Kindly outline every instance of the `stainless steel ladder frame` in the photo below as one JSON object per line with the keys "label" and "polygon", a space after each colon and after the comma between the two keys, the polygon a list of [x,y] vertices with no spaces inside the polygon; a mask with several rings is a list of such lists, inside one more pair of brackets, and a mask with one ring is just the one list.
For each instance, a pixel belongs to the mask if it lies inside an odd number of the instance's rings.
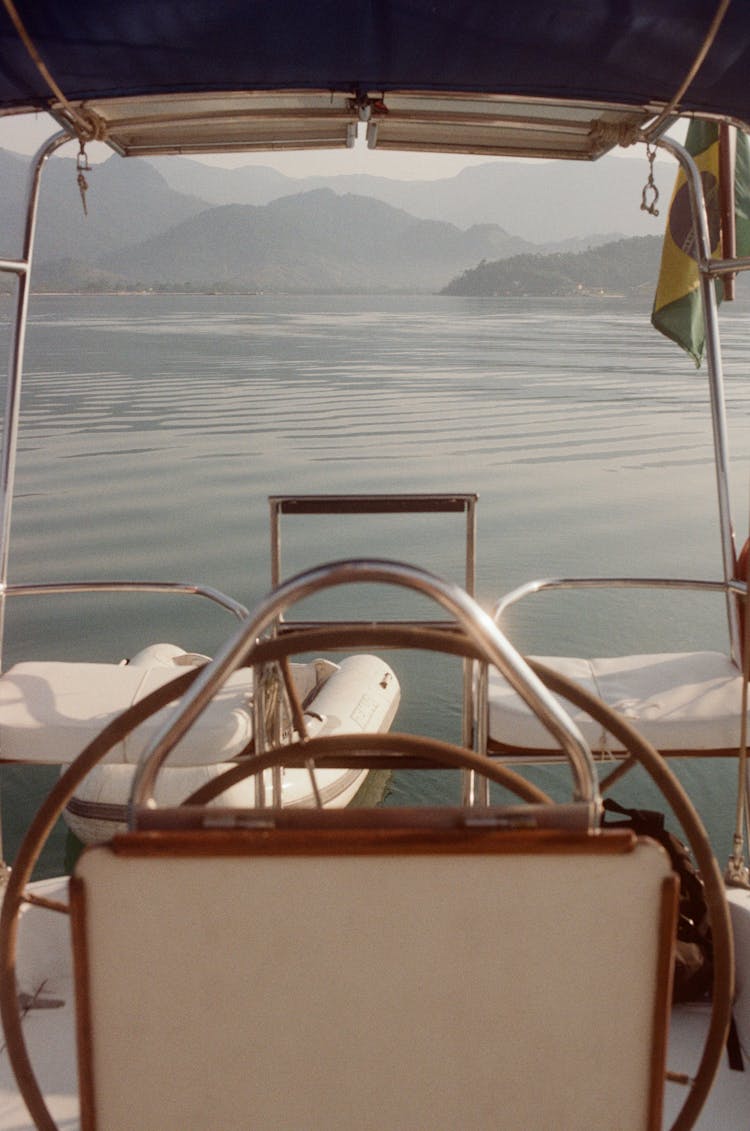
{"label": "stainless steel ladder frame", "polygon": [[[281,516],[404,514],[455,514],[465,516],[465,554],[463,588],[471,598],[475,595],[476,549],[476,507],[479,497],[473,493],[403,493],[405,494],[296,495],[270,496],[271,583],[274,590],[283,581],[281,525]],[[474,695],[472,662],[463,660],[462,722],[462,743],[469,748],[473,740]],[[324,627],[328,622],[287,621],[281,614],[276,631],[283,632],[286,627]],[[454,628],[456,623],[451,620],[418,622],[438,628]],[[464,803],[468,803],[468,798],[472,788],[467,779],[464,786]],[[348,627],[362,626],[370,621],[342,621]]]}

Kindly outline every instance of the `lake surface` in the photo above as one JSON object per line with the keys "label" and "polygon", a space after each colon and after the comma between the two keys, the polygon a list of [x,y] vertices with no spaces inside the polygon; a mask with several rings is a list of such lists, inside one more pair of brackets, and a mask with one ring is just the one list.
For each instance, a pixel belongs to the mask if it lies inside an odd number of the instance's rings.
{"label": "lake surface", "polygon": [[[34,297],[29,328],[10,571],[10,581],[123,578],[202,581],[253,605],[269,586],[268,494],[383,491],[478,492],[477,592],[484,604],[531,577],[596,574],[719,577],[720,559],[706,374],[648,326],[648,314],[612,300],[492,300],[403,296],[136,296]],[[23,658],[119,659],[158,639],[210,653],[234,625],[226,614],[191,600],[132,597],[16,603],[9,610],[4,664]],[[511,638],[526,652],[600,655],[727,645],[722,599],[622,593],[534,598],[510,623]],[[351,554],[401,558],[462,580],[464,530],[454,517],[288,520],[283,529],[284,572]],[[741,539],[747,529],[750,386],[741,350],[750,329],[748,312],[726,308],[722,313],[735,517]],[[410,654],[393,657],[405,695],[398,725],[455,738],[460,712],[457,666],[445,660],[430,666]],[[729,855],[734,808],[734,766],[679,768],[705,808],[720,860]],[[18,819],[41,785],[5,768],[6,855],[13,855]],[[349,592],[341,612],[361,616],[363,606],[407,614],[401,594]],[[447,788],[440,774],[415,787],[412,777],[397,776],[389,801],[438,796]],[[0,337],[6,343],[9,301],[1,300]]]}

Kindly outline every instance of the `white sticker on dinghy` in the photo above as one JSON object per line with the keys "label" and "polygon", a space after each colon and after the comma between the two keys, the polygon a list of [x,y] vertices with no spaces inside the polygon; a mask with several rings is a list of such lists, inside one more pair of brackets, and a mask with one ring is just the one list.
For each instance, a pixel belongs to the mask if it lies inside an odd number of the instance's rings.
{"label": "white sticker on dinghy", "polygon": [[360,699],[350,715],[351,719],[364,731],[367,727],[378,706],[378,702],[366,693]]}

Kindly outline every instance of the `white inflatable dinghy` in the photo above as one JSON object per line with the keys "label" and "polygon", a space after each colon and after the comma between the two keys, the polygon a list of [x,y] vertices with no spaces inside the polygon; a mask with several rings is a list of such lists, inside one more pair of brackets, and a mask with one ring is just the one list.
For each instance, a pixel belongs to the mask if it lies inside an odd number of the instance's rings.
{"label": "white inflatable dinghy", "polygon": [[[0,756],[3,761],[68,765],[97,734],[124,710],[185,670],[205,663],[209,658],[169,644],[156,644],[121,664],[47,662],[17,663],[0,677]],[[343,659],[339,665],[323,659],[290,665],[310,736],[344,733],[384,732],[390,728],[400,700],[399,682],[388,664],[374,656],[357,654]],[[156,799],[163,804],[175,804],[227,769],[230,762],[253,741],[253,674],[245,668],[233,674],[174,751],[157,779]],[[115,746],[79,786],[64,815],[71,830],[85,843],[101,843],[125,825],[127,803],[138,761],[172,709],[168,707],[154,714]],[[316,769],[316,785],[325,805],[339,808],[350,803],[367,775],[365,770]],[[314,798],[308,770],[283,769],[282,802],[285,806],[312,806]],[[255,805],[255,783],[252,776],[219,797],[216,804],[242,807]],[[270,797],[270,770],[265,779]]]}

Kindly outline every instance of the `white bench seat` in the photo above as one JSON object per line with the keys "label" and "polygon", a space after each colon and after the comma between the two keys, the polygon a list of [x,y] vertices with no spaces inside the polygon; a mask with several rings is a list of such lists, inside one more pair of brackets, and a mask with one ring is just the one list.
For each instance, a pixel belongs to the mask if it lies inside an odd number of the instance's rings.
{"label": "white bench seat", "polygon": [[[742,676],[737,666],[724,653],[705,651],[689,653],[650,654],[592,659],[561,657],[533,657],[582,686],[630,721],[659,751],[673,752],[737,751],[740,739]],[[491,747],[543,752],[558,750],[557,743],[498,672],[490,672],[488,693],[489,733]],[[612,752],[622,748],[583,712],[574,709],[561,698],[594,752]]]}

